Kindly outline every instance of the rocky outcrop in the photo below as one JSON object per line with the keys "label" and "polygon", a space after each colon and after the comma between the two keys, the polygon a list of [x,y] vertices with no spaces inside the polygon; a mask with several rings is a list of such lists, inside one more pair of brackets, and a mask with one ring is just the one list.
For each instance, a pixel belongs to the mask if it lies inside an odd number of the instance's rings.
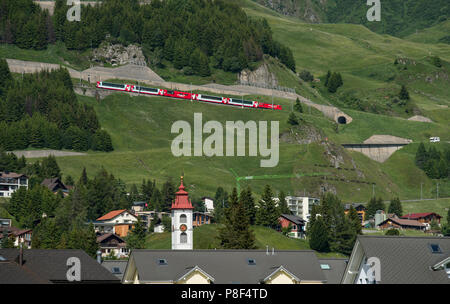
{"label": "rocky outcrop", "polygon": [[240,72],[238,76],[239,78],[239,83],[244,84],[249,84],[258,86],[263,87],[278,87],[278,81],[274,73],[270,72],[267,64],[263,63],[259,68],[253,71],[246,69]]}
{"label": "rocky outcrop", "polygon": [[432,120],[426,117],[419,115],[415,115],[417,116],[414,116],[408,119],[408,120],[413,121],[425,122],[430,123],[432,122]]}
{"label": "rocky outcrop", "polygon": [[98,63],[108,63],[113,66],[129,64],[129,63],[144,66],[146,65],[146,61],[142,51],[141,47],[131,44],[126,47],[120,44],[110,44],[104,43],[98,48],[94,50],[92,56],[91,60]]}

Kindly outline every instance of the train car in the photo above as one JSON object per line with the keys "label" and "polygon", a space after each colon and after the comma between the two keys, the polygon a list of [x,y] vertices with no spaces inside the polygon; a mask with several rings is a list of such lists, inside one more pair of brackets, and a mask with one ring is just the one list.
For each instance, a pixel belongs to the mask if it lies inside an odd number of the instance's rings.
{"label": "train car", "polygon": [[133,86],[132,91],[133,92],[142,94],[153,95],[159,95],[163,96],[163,94],[164,90],[155,88],[151,88],[139,86]]}
{"label": "train car", "polygon": [[256,108],[258,103],[255,101],[244,100],[242,99],[230,98],[228,104],[236,106],[247,107]]}
{"label": "train car", "polygon": [[206,102],[215,103],[226,103],[226,98],[215,96],[205,95],[201,94],[197,94],[195,100]]}
{"label": "train car", "polygon": [[133,85],[123,84],[117,84],[105,82],[97,82],[97,87],[100,88],[112,90],[121,91],[128,91],[128,92],[132,91],[132,89]]}
{"label": "train car", "polygon": [[163,90],[163,96],[176,98],[185,99],[191,100],[192,98],[192,94],[190,93],[178,91],[170,90]]}

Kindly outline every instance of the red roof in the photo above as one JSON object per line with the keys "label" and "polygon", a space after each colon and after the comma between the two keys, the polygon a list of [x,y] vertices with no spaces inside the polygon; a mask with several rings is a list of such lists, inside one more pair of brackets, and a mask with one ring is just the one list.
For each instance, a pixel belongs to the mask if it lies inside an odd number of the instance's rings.
{"label": "red roof", "polygon": [[108,220],[112,219],[126,211],[128,211],[125,209],[121,209],[123,210],[116,210],[112,211],[101,217],[97,219],[97,221],[101,221]]}
{"label": "red roof", "polygon": [[426,217],[431,215],[435,215],[436,217],[441,218],[441,216],[437,214],[432,212],[427,212],[429,213],[413,213],[407,214],[401,217],[401,218],[406,219],[418,219]]}
{"label": "red roof", "polygon": [[179,190],[176,194],[175,200],[172,204],[171,210],[172,209],[194,209],[188,196],[188,192],[185,191],[185,188],[183,184],[183,177],[181,177],[181,183],[179,189]]}

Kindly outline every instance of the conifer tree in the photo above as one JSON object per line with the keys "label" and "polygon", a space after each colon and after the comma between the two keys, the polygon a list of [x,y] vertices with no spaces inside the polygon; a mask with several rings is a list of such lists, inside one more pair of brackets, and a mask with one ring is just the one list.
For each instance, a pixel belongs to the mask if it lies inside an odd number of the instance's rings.
{"label": "conifer tree", "polygon": [[399,217],[401,217],[403,213],[402,208],[402,206],[399,198],[397,197],[393,199],[392,199],[389,206],[388,211],[388,213],[392,214],[396,214]]}
{"label": "conifer tree", "polygon": [[273,194],[270,186],[266,184],[263,194],[259,203],[259,207],[257,211],[256,220],[256,224],[272,228],[276,228],[279,224],[279,218],[280,214],[278,208],[277,208],[273,199]]}
{"label": "conifer tree", "polygon": [[219,229],[219,237],[222,247],[228,249],[253,249],[254,247],[255,237],[250,228],[250,223],[244,205],[244,200],[238,198],[236,188],[234,188],[230,197],[230,202],[229,207],[225,210],[224,227]]}
{"label": "conifer tree", "polygon": [[278,196],[279,201],[279,205],[278,206],[280,211],[278,212],[281,214],[288,214],[288,215],[292,214],[291,210],[288,207],[287,201],[286,200],[286,196],[284,192],[282,191],[281,190]]}
{"label": "conifer tree", "polygon": [[361,234],[362,232],[362,227],[361,220],[356,210],[353,206],[354,205],[350,205],[350,208],[347,216],[350,223],[352,227],[356,234]]}
{"label": "conifer tree", "polygon": [[292,112],[291,112],[288,118],[288,124],[292,125],[293,126],[297,125],[299,124],[298,119],[294,113]]}
{"label": "conifer tree", "polygon": [[321,216],[318,216],[308,230],[308,236],[310,248],[317,251],[322,252],[329,252],[330,248],[329,241],[329,233],[328,228]]}
{"label": "conifer tree", "polygon": [[256,210],[254,198],[253,198],[251,189],[248,185],[248,187],[241,191],[241,193],[239,197],[239,200],[243,203],[246,214],[249,220],[250,225],[253,225],[255,222],[256,214]]}
{"label": "conifer tree", "polygon": [[408,91],[405,85],[402,85],[401,89],[399,93],[399,98],[402,100],[409,100],[410,98]]}
{"label": "conifer tree", "polygon": [[141,249],[145,248],[146,234],[145,226],[144,221],[143,223],[139,217],[138,220],[135,224],[134,228],[129,232],[126,238],[127,248],[132,249]]}
{"label": "conifer tree", "polygon": [[303,113],[303,109],[299,99],[297,96],[296,102],[294,106],[294,110],[300,113]]}
{"label": "conifer tree", "polygon": [[424,144],[425,143],[421,142],[417,150],[415,158],[415,163],[419,168],[424,169],[425,163],[426,162],[428,158],[428,154]]}

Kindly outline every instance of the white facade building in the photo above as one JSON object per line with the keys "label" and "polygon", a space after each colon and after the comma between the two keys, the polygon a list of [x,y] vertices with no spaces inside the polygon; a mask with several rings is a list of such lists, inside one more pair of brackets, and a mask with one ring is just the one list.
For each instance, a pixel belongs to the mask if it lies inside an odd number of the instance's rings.
{"label": "white facade building", "polygon": [[24,187],[28,189],[28,177],[23,174],[20,174],[12,172],[0,172],[0,197],[11,197],[12,193],[13,193],[20,187]]}
{"label": "white facade building", "polygon": [[207,197],[203,197],[202,200],[205,206],[207,214],[208,213],[212,213],[214,210],[214,202],[212,198]]}
{"label": "white facade building", "polygon": [[[309,220],[312,208],[313,205],[317,205],[320,203],[320,199],[316,198],[309,197],[305,197],[287,196],[286,199],[287,204],[289,209],[292,213],[294,215],[300,217],[307,222],[309,222]],[[279,200],[278,198],[273,198],[276,203],[277,205]]]}

